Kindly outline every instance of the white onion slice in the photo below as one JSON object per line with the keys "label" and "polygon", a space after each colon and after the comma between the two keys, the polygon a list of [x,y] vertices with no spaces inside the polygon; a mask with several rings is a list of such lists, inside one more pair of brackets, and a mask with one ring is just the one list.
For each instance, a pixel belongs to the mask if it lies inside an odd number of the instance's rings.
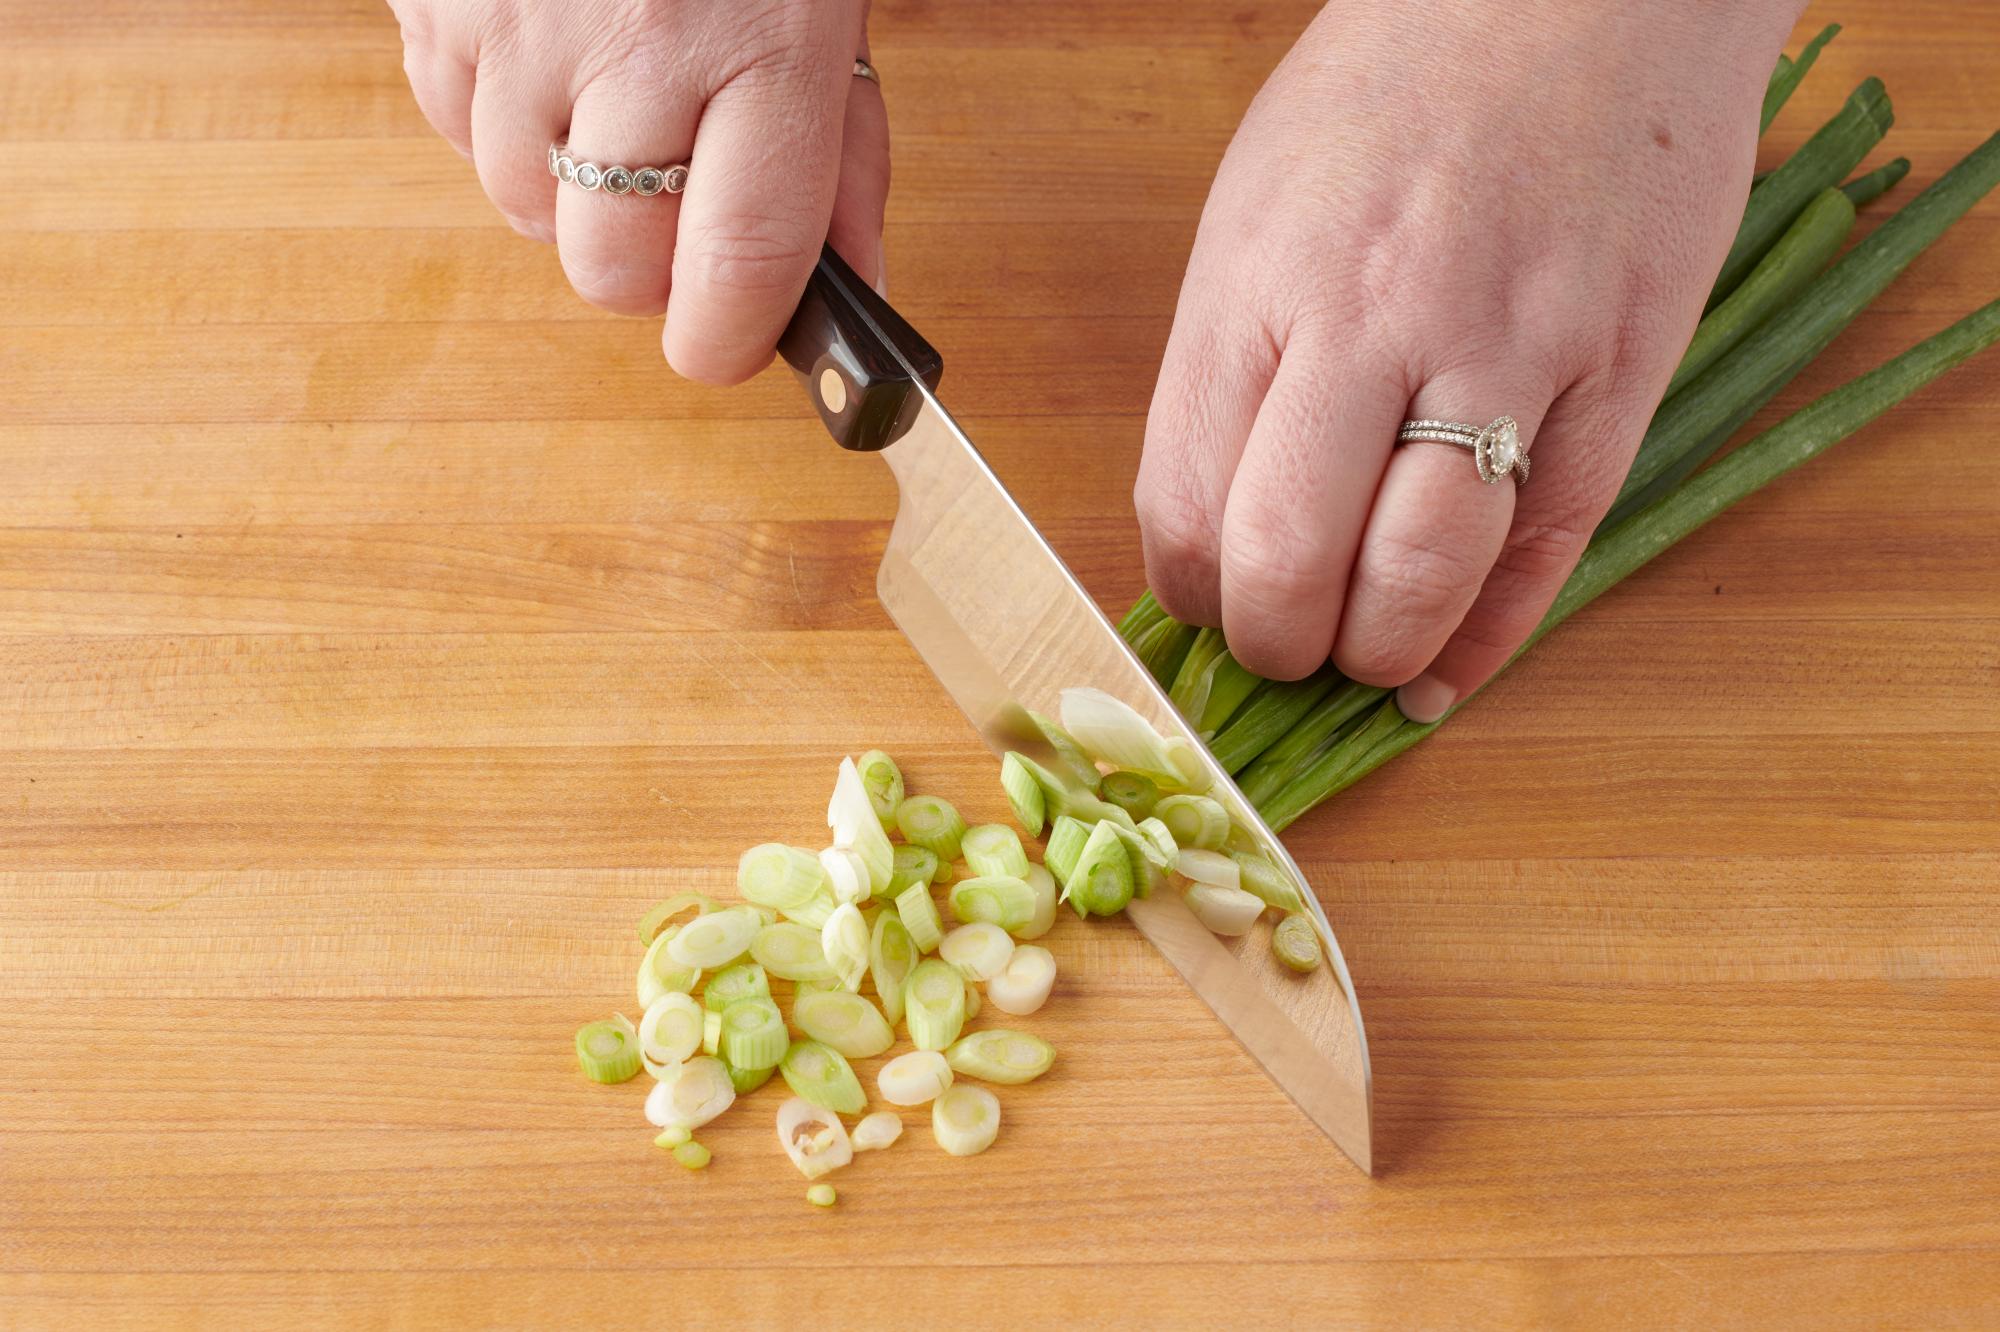
{"label": "white onion slice", "polygon": [[1047,949],[1036,945],[1024,945],[1015,949],[1005,970],[986,981],[986,997],[998,1009],[1012,1015],[1029,1015],[1040,1009],[1049,997],[1057,971],[1055,960]]}
{"label": "white onion slice", "polygon": [[814,1105],[801,1097],[792,1097],[780,1106],[776,1120],[778,1138],[788,1156],[806,1178],[814,1179],[851,1162],[853,1148],[845,1127],[832,1111]]}
{"label": "white onion slice", "polygon": [[1241,887],[1241,868],[1231,856],[1220,852],[1190,848],[1179,851],[1175,859],[1175,868],[1179,873],[1196,882],[1235,889]]}
{"label": "white onion slice", "polygon": [[917,1050],[895,1057],[883,1065],[877,1075],[878,1088],[884,1100],[897,1105],[917,1105],[933,1100],[953,1083],[954,1075],[944,1055],[936,1051]]}
{"label": "white onion slice", "polygon": [[736,1097],[726,1066],[719,1059],[704,1056],[689,1060],[672,1070],[656,1084],[647,1098],[645,1110],[649,1122],[660,1128],[678,1127],[690,1130],[701,1127],[727,1110]]}
{"label": "white onion slice", "polygon": [[1232,937],[1248,934],[1266,906],[1262,899],[1242,889],[1196,882],[1186,890],[1185,900],[1193,914],[1215,934]]}
{"label": "white onion slice", "polygon": [[899,1116],[890,1111],[877,1111],[866,1116],[858,1122],[851,1134],[852,1149],[856,1151],[878,1150],[887,1148],[900,1137],[904,1126]]}

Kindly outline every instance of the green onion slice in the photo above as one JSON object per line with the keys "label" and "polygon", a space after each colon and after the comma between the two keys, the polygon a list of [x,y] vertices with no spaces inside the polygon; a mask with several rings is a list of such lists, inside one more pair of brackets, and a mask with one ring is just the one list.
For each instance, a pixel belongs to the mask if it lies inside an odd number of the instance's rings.
{"label": "green onion slice", "polygon": [[741,999],[722,1011],[721,1056],[731,1067],[742,1069],[766,1069],[778,1064],[785,1055],[790,1043],[785,1024],[776,1003],[767,996]]}
{"label": "green onion slice", "polygon": [[935,853],[924,847],[904,844],[894,848],[892,878],[886,895],[891,901],[909,887],[915,885],[929,886],[940,878],[943,864]]}
{"label": "green onion slice", "polygon": [[751,943],[751,955],[770,975],[796,982],[816,983],[835,980],[836,973],[823,954],[820,931],[794,922],[781,922],[761,928]]}
{"label": "green onion slice", "polygon": [[920,955],[907,928],[898,914],[883,911],[872,928],[869,952],[869,969],[874,986],[881,1003],[882,1015],[892,1030],[903,1020],[904,986]]}
{"label": "green onion slice", "polygon": [[871,892],[886,891],[892,871],[893,849],[855,764],[851,759],[843,758],[828,810],[828,824],[833,832],[833,844],[838,847],[851,848],[861,856],[869,871]]}
{"label": "green onion slice", "polygon": [[1185,893],[1186,903],[1198,919],[1215,934],[1232,937],[1248,934],[1266,906],[1262,899],[1238,887],[1222,886],[1205,882],[1193,882]]}
{"label": "green onion slice", "polygon": [[968,1023],[977,1017],[983,1003],[983,998],[977,983],[968,979],[964,981],[965,997],[965,1019]]}
{"label": "green onion slice", "polygon": [[672,919],[683,912],[693,910],[700,914],[708,914],[722,909],[720,904],[706,895],[695,892],[683,892],[671,896],[648,912],[638,926],[641,945],[650,946]]}
{"label": "green onion slice", "polygon": [[671,958],[668,949],[680,926],[668,926],[654,939],[640,965],[637,977],[637,998],[642,1009],[648,1007],[663,994],[672,991],[691,992],[701,980],[701,968],[681,966]]}
{"label": "green onion slice", "polygon": [[575,1047],[581,1070],[591,1080],[605,1084],[618,1084],[629,1080],[641,1070],[641,1060],[636,1039],[617,1023],[612,1021],[596,1021],[585,1025],[576,1032]]}
{"label": "green onion slice", "polygon": [[984,981],[1004,970],[1015,948],[1014,941],[1001,926],[986,922],[976,922],[959,926],[945,936],[939,947],[939,957],[954,968],[967,980]]}
{"label": "green onion slice", "polygon": [[1308,973],[1320,966],[1322,952],[1316,928],[1310,916],[1303,914],[1293,914],[1286,917],[1274,930],[1271,943],[1273,953],[1282,964],[1295,972]]}
{"label": "green onion slice", "polygon": [[689,1141],[674,1147],[672,1153],[677,1163],[690,1170],[699,1170],[707,1166],[712,1158],[708,1148],[697,1142]]}
{"label": "green onion slice", "polygon": [[852,1147],[847,1131],[836,1115],[804,1098],[795,1096],[779,1107],[776,1123],[778,1137],[788,1156],[806,1178],[815,1179],[834,1169],[847,1165],[852,1160]]}
{"label": "green onion slice", "polygon": [[1092,757],[1112,767],[1142,773],[1180,786],[1184,779],[1166,743],[1149,722],[1127,704],[1099,688],[1075,687],[1062,690],[1060,709],[1062,724]]}
{"label": "green onion slice", "polygon": [[1095,795],[1099,788],[1101,776],[1094,759],[1064,727],[1042,714],[1030,712],[1029,716],[1042,733],[1054,755],[1056,766],[1066,785]]}
{"label": "green onion slice", "polygon": [[815,1207],[828,1208],[834,1206],[837,1201],[837,1191],[831,1184],[821,1183],[810,1186],[805,1194],[807,1202]]}
{"label": "green onion slice", "polygon": [[1059,878],[1067,880],[1091,835],[1091,826],[1066,814],[1057,816],[1051,826],[1044,856],[1045,865]]}
{"label": "green onion slice", "polygon": [[942,1051],[959,1037],[964,1023],[965,999],[964,979],[956,968],[939,959],[925,959],[913,970],[905,986],[905,1022],[913,1043],[919,1051]]}
{"label": "green onion slice", "polygon": [[1046,867],[1030,864],[1025,880],[1034,898],[1034,909],[1028,924],[1012,931],[1015,938],[1021,940],[1032,940],[1046,935],[1053,926],[1058,902],[1058,890],[1054,877]]}
{"label": "green onion slice", "polygon": [[1015,949],[1004,970],[986,981],[986,996],[998,1009],[1011,1015],[1024,1016],[1038,1011],[1049,997],[1057,972],[1055,959],[1047,949],[1036,945],[1023,945]]}
{"label": "green onion slice", "polygon": [[781,911],[804,905],[826,881],[826,875],[817,858],[806,850],[773,842],[749,848],[739,859],[737,882],[740,893],[749,902]]}
{"label": "green onion slice", "polygon": [[851,1134],[852,1147],[855,1151],[880,1150],[891,1146],[900,1136],[903,1130],[902,1119],[892,1111],[878,1111],[867,1115],[858,1122]]}
{"label": "green onion slice", "polygon": [[[1033,918],[1035,906],[1034,892],[1023,878],[995,874],[963,879],[953,884],[948,895],[948,905],[954,917],[963,924],[990,923],[1007,932],[1026,927]],[[1023,870],[1030,868],[1023,862]]]}
{"label": "green onion slice", "polygon": [[1227,813],[1220,803],[1209,797],[1183,794],[1166,797],[1159,802],[1154,811],[1179,848],[1217,849],[1224,845],[1230,832],[1231,822]]}
{"label": "green onion slice", "polygon": [[946,1059],[956,1074],[994,1083],[1012,1085],[1032,1081],[1048,1071],[1055,1057],[1054,1048],[1041,1038],[1016,1030],[996,1028],[968,1034],[953,1044],[946,1053]]}
{"label": "green onion slice", "polygon": [[906,889],[896,898],[897,913],[912,941],[921,953],[926,953],[936,948],[942,937],[942,921],[928,887],[918,884]]}
{"label": "green onion slice", "polygon": [[961,851],[968,865],[976,876],[995,876],[1024,877],[1029,863],[1020,839],[1013,829],[1002,824],[987,824],[970,828],[961,838]]}
{"label": "green onion slice", "polygon": [[953,1083],[954,1074],[944,1054],[930,1050],[916,1050],[898,1056],[884,1064],[877,1074],[878,1089],[883,1099],[895,1105],[910,1106],[931,1102]]}
{"label": "green onion slice", "polygon": [[648,1096],[645,1109],[648,1120],[657,1127],[677,1127],[691,1130],[699,1128],[723,1113],[734,1102],[735,1090],[720,1059],[705,1056],[691,1059],[667,1071]]}
{"label": "green onion slice", "polygon": [[1011,809],[1016,819],[1031,837],[1040,836],[1045,825],[1046,807],[1041,785],[1021,755],[1009,751],[1002,760],[1001,781]]}
{"label": "green onion slice", "polygon": [[745,1095],[759,1088],[777,1072],[775,1065],[754,1069],[740,1069],[724,1060],[733,1088],[738,1096]]}
{"label": "green onion slice", "polygon": [[858,908],[851,902],[837,908],[822,928],[820,937],[822,953],[840,983],[850,992],[858,991],[868,967],[870,937],[867,925]]}
{"label": "green onion slice", "polygon": [[852,903],[857,904],[869,899],[872,894],[872,882],[868,865],[860,853],[850,847],[829,847],[819,852],[818,861],[836,904]]}
{"label": "green onion slice", "polygon": [[705,1010],[689,994],[669,991],[647,1009],[638,1027],[638,1045],[642,1060],[649,1064],[670,1065],[691,1058],[702,1045]]}
{"label": "green onion slice", "polygon": [[1303,911],[1304,903],[1299,890],[1290,877],[1268,858],[1260,854],[1236,851],[1232,856],[1239,866],[1241,888],[1256,895],[1269,905],[1287,912]]}
{"label": "green onion slice", "polygon": [[736,964],[718,972],[711,977],[703,990],[703,1004],[712,1011],[721,1011],[737,1000],[754,997],[770,997],[769,978],[763,967],[754,962]]}
{"label": "green onion slice", "polygon": [[716,1056],[720,1053],[723,1028],[722,1009],[705,1009],[701,1048],[704,1054]]}
{"label": "green onion slice", "polygon": [[933,1103],[932,1114],[933,1133],[938,1143],[948,1153],[955,1156],[975,1155],[987,1149],[997,1137],[1000,1119],[1000,1107],[997,1097],[985,1089],[963,1084],[956,1084],[945,1090]]}
{"label": "green onion slice", "polygon": [[669,1151],[691,1141],[691,1133],[683,1128],[671,1127],[661,1131],[654,1139],[654,1145]]}
{"label": "green onion slice", "polygon": [[867,751],[857,762],[857,770],[882,829],[887,833],[895,830],[894,813],[906,794],[904,780],[897,763],[880,749]]}
{"label": "green onion slice", "polygon": [[1100,793],[1102,799],[1125,810],[1136,820],[1143,820],[1151,816],[1160,796],[1157,784],[1149,777],[1141,773],[1120,770],[1106,775],[1102,783]]}
{"label": "green onion slice", "polygon": [[1065,883],[1063,896],[1080,915],[1109,916],[1121,911],[1134,895],[1131,860],[1115,825],[1102,823],[1094,828]]}
{"label": "green onion slice", "polygon": [[820,929],[840,903],[829,881],[821,887],[806,903],[781,913],[789,920],[816,930]]}
{"label": "green onion slice", "polygon": [[1192,848],[1179,852],[1174,865],[1178,873],[1196,882],[1240,890],[1242,873],[1241,865],[1229,855],[1215,851]]}
{"label": "green onion slice", "polygon": [[708,968],[726,965],[742,955],[763,925],[762,919],[754,910],[739,906],[700,916],[681,928],[668,943],[668,955],[683,966]]}
{"label": "green onion slice", "polygon": [[961,853],[961,840],[967,827],[954,807],[947,801],[931,796],[908,797],[899,807],[897,813],[898,824],[907,841],[932,851],[943,863],[958,860]]}
{"label": "green onion slice", "polygon": [[848,1059],[873,1057],[887,1051],[894,1042],[894,1034],[876,1006],[863,996],[842,990],[831,991],[808,989],[797,993],[792,1012],[792,1024],[807,1036],[837,1051]]}
{"label": "green onion slice", "polygon": [[791,1043],[780,1064],[780,1073],[795,1093],[814,1104],[838,1114],[859,1114],[866,1106],[866,1097],[847,1059],[836,1050],[816,1040],[799,1040]]}

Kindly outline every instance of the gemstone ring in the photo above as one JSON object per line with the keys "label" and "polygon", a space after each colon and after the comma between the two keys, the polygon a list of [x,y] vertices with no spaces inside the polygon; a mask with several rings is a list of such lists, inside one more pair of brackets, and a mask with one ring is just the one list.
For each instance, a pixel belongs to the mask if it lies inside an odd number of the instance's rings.
{"label": "gemstone ring", "polygon": [[1527,445],[1521,440],[1518,424],[1513,418],[1502,416],[1483,428],[1455,422],[1429,419],[1406,421],[1398,430],[1397,443],[1436,442],[1465,448],[1471,451],[1481,480],[1490,485],[1511,474],[1517,485],[1526,483],[1530,468]]}
{"label": "gemstone ring", "polygon": [[628,167],[619,165],[601,166],[593,162],[577,160],[564,143],[556,143],[549,146],[547,153],[548,171],[564,184],[573,184],[587,191],[601,191],[615,195],[655,196],[662,193],[679,194],[685,187],[689,171],[686,165]]}

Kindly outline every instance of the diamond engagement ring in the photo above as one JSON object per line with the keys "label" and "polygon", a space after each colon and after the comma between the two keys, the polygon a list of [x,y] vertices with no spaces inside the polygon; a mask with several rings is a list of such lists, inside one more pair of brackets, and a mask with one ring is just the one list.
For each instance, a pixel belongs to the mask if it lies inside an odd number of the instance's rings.
{"label": "diamond engagement ring", "polygon": [[1521,440],[1517,423],[1513,418],[1502,416],[1483,428],[1455,422],[1429,419],[1406,421],[1398,431],[1397,443],[1434,442],[1465,448],[1471,451],[1481,480],[1490,485],[1511,474],[1517,485],[1526,483],[1530,468],[1526,447]]}

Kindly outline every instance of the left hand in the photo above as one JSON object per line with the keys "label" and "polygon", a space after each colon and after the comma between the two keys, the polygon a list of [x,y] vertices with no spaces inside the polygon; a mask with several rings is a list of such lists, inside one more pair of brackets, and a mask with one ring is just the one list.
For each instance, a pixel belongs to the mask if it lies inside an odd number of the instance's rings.
{"label": "left hand", "polygon": [[[1672,0],[1589,6],[1558,0],[1331,0],[1260,93],[1226,155],[1203,216],[1152,406],[1136,496],[1151,587],[1180,619],[1223,627],[1238,661],[1264,676],[1296,679],[1330,658],[1353,680],[1402,687],[1399,703],[1413,720],[1437,718],[1501,667],[1539,622],[1616,492],[1733,238],[1751,176],[1762,87],[1800,5],[1794,0],[1698,5]],[[1436,417],[1479,425],[1512,415],[1534,463],[1530,482],[1483,484],[1468,451],[1437,443],[1394,444],[1402,420]]]}

